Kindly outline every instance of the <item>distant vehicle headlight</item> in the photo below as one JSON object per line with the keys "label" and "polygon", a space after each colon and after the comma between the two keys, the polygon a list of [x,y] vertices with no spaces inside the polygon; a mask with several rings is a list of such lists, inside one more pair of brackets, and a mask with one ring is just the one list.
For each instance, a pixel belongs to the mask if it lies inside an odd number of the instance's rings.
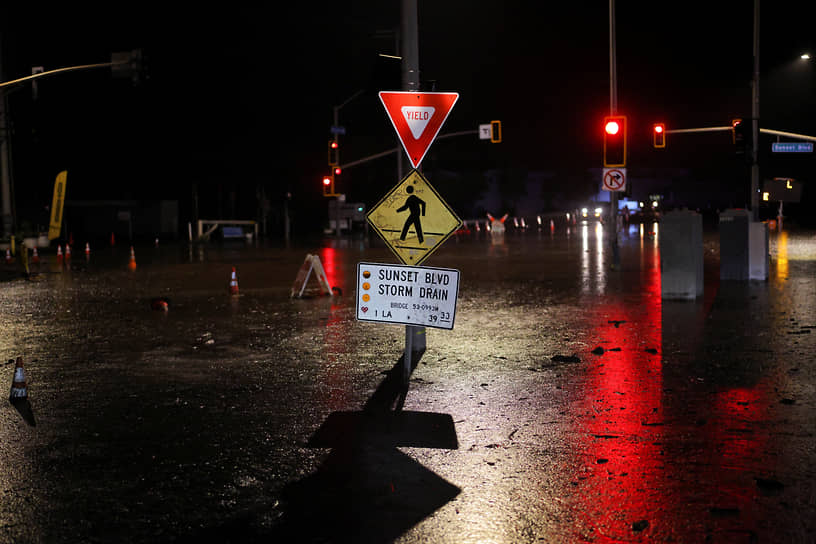
{"label": "distant vehicle headlight", "polygon": [[602,212],[602,208],[595,208],[595,215],[596,217],[600,217]]}
{"label": "distant vehicle headlight", "polygon": [[581,211],[582,217],[587,217],[588,213],[588,209],[586,208],[582,208]]}

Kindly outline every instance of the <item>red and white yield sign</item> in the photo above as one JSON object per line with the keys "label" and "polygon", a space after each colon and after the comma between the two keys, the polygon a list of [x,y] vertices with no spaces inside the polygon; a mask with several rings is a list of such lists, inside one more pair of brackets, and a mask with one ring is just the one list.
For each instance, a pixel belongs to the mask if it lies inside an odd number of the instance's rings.
{"label": "red and white yield sign", "polygon": [[602,189],[606,191],[620,192],[626,190],[626,168],[604,168],[603,172]]}
{"label": "red and white yield sign", "polygon": [[414,168],[418,167],[458,98],[458,93],[440,92],[380,91],[379,96],[403,146]]}

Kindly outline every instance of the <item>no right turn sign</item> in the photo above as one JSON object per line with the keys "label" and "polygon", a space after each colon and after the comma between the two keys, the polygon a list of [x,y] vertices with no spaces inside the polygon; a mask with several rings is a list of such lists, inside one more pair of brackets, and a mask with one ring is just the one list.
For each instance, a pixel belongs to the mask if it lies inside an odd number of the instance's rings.
{"label": "no right turn sign", "polygon": [[626,168],[604,168],[603,170],[602,189],[606,191],[622,192],[626,190]]}

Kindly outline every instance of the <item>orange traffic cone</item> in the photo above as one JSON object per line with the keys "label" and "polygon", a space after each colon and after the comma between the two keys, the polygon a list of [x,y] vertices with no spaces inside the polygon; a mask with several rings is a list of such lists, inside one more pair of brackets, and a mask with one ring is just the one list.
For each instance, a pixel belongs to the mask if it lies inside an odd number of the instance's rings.
{"label": "orange traffic cone", "polygon": [[90,256],[90,249],[89,244],[90,243],[86,242],[85,249],[85,254],[86,258],[89,258]]}
{"label": "orange traffic cone", "polygon": [[235,267],[232,268],[230,283],[229,286],[231,296],[232,295],[239,295],[239,288],[236,273]]}
{"label": "orange traffic cone", "polygon": [[110,240],[110,244],[112,247],[115,246],[115,236],[113,232],[111,234]]}
{"label": "orange traffic cone", "polygon": [[128,266],[129,270],[135,270],[137,266],[135,258],[134,246],[131,246],[130,251],[130,260]]}
{"label": "orange traffic cone", "polygon": [[62,250],[61,245],[58,245],[56,259],[57,259],[57,263],[60,264],[63,262],[63,254]]}
{"label": "orange traffic cone", "polygon": [[65,260],[70,260],[71,256],[71,248],[70,244],[66,244],[65,255]]}
{"label": "orange traffic cone", "polygon": [[10,402],[22,401],[27,399],[28,396],[24,370],[23,366],[22,357],[18,357],[16,361],[15,369],[9,398]]}
{"label": "orange traffic cone", "polygon": [[6,249],[5,259],[6,263],[12,263],[13,261],[10,251],[10,249]]}
{"label": "orange traffic cone", "polygon": [[41,261],[40,260],[36,246],[33,249],[32,258],[32,262],[36,264],[37,264]]}

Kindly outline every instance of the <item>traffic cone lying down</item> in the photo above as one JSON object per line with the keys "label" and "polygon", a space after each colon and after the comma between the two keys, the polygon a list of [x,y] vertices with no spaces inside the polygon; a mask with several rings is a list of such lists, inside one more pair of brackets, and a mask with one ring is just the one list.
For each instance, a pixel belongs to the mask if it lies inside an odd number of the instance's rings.
{"label": "traffic cone lying down", "polygon": [[25,374],[23,366],[22,357],[17,357],[15,368],[9,399],[12,403],[25,400],[28,398],[26,381],[25,378]]}

